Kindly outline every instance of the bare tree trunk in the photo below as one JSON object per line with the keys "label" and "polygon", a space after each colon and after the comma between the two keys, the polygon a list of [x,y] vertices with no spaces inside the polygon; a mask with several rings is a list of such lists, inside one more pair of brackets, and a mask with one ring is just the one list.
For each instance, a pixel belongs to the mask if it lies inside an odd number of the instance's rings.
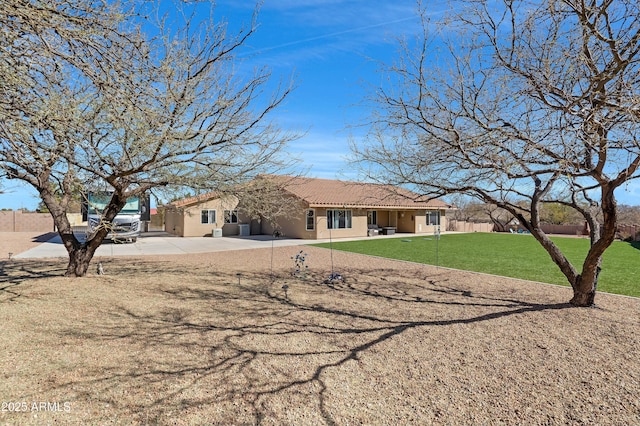
{"label": "bare tree trunk", "polygon": [[65,275],[69,277],[82,277],[86,275],[91,261],[97,248],[91,248],[87,246],[84,246],[69,252],[69,261]]}
{"label": "bare tree trunk", "polygon": [[80,243],[70,228],[70,232],[64,234],[60,233],[69,256],[69,260],[65,274],[68,277],[81,277],[85,276],[96,251],[103,241],[108,232],[105,228],[100,230],[88,240],[84,243]]}
{"label": "bare tree trunk", "polygon": [[570,302],[572,305],[584,307],[589,306],[593,306],[601,267],[602,257],[607,248],[612,244],[615,239],[617,224],[617,213],[614,192],[616,185],[607,184],[601,186],[601,210],[603,217],[603,221],[602,226],[599,225],[594,214],[587,214],[585,217],[590,225],[590,235],[591,247],[585,259],[581,273],[572,283],[574,294]]}
{"label": "bare tree trunk", "polygon": [[107,231],[99,231],[102,235],[95,235],[84,243],[80,242],[73,233],[73,230],[64,214],[64,221],[54,215],[54,222],[58,228],[58,232],[61,237],[68,254],[69,260],[65,274],[68,277],[82,277],[86,275],[91,261],[98,247],[100,246],[106,235]]}
{"label": "bare tree trunk", "polygon": [[539,227],[533,227],[531,223],[525,221],[532,234],[547,252],[565,276],[572,287],[573,291],[573,296],[569,303],[578,307],[589,307],[594,305],[594,301],[597,289],[598,277],[601,270],[600,266],[603,253],[610,245],[612,241],[601,239],[592,245],[583,264],[581,273],[579,273],[560,250]]}
{"label": "bare tree trunk", "polygon": [[600,267],[596,267],[595,272],[592,277],[581,275],[583,274],[578,275],[576,282],[572,285],[573,289],[573,296],[569,304],[580,307],[588,307],[593,306],[597,289],[598,278],[600,270]]}
{"label": "bare tree trunk", "polygon": [[[68,277],[82,277],[86,275],[91,261],[96,251],[101,244],[108,233],[108,227],[102,227],[95,232],[86,242],[82,243],[77,239],[73,232],[73,229],[66,215],[66,205],[61,204],[50,191],[44,189],[40,191],[40,195],[52,216],[56,227],[69,256],[69,260],[65,274]],[[114,198],[112,207],[103,219],[109,223],[116,215],[124,205],[126,198],[117,194]]]}

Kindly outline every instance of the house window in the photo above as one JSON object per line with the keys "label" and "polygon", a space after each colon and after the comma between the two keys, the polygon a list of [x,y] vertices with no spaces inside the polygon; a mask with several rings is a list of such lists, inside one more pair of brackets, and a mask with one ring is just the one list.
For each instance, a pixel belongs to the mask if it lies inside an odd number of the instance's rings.
{"label": "house window", "polygon": [[352,227],[352,214],[351,210],[327,210],[327,219],[328,229],[344,229]]}
{"label": "house window", "polygon": [[313,231],[315,228],[315,211],[312,209],[308,209],[306,212],[306,230],[309,231]]}
{"label": "house window", "polygon": [[224,210],[224,223],[227,224],[234,224],[238,223],[238,211],[236,210]]}
{"label": "house window", "polygon": [[201,213],[201,223],[204,224],[212,224],[216,223],[216,210],[202,210]]}
{"label": "house window", "polygon": [[440,225],[440,212],[438,211],[427,211],[426,214],[426,224],[431,226],[436,225]]}
{"label": "house window", "polygon": [[377,211],[368,211],[367,214],[367,225],[377,225]]}

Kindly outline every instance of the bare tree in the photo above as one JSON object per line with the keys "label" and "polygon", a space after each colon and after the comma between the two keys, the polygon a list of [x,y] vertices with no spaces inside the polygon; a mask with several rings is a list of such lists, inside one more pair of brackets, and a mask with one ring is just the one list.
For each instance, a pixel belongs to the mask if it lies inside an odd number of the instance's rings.
{"label": "bare tree", "polygon": [[618,216],[620,224],[631,225],[640,225],[640,206],[618,205]]}
{"label": "bare tree", "polygon": [[207,188],[230,187],[262,172],[272,172],[288,165],[279,153],[295,135],[281,132],[270,120],[270,113],[281,104],[291,89],[289,82],[267,92],[270,72],[260,68],[248,74],[237,71],[237,51],[255,31],[255,13],[249,24],[234,35],[228,34],[226,24],[214,20],[215,8],[207,3],[175,1],[168,16],[161,16],[157,4],[140,0],[105,2],[98,0],[54,0],[46,2],[27,0],[8,0],[0,4],[0,168],[4,177],[25,181],[36,189],[53,218],[69,256],[67,276],[84,276],[95,252],[107,234],[108,226],[100,227],[83,243],[75,237],[65,214],[79,189],[108,189],[113,194],[103,216],[103,223],[109,224],[130,197],[147,192],[186,188]]}
{"label": "bare tree", "polygon": [[501,230],[514,218],[511,214],[491,204],[481,202],[469,197],[458,195],[451,196],[451,199],[456,208],[452,213],[452,219],[476,223],[491,222]]}
{"label": "bare tree", "polygon": [[513,214],[506,210],[499,207],[494,204],[488,203],[482,203],[482,211],[486,214],[490,221],[493,225],[493,229],[499,232],[508,232],[512,230],[518,226],[518,221],[514,218]]}
{"label": "bare tree", "polygon": [[[602,255],[614,240],[617,220],[615,190],[628,180],[638,178],[640,114],[640,4],[635,0],[487,1],[465,0],[453,3],[452,15],[438,24],[429,21],[427,9],[420,9],[423,30],[415,41],[402,41],[399,61],[385,68],[389,81],[372,96],[377,113],[372,117],[369,144],[354,148],[354,158],[360,161],[364,175],[399,184],[413,185],[432,197],[461,192],[506,210],[519,220],[545,249],[573,287],[572,305],[589,307],[594,301]],[[591,246],[583,262],[577,269],[541,229],[540,207],[547,202],[561,204],[576,210],[589,225]]]}
{"label": "bare tree", "polygon": [[288,193],[287,187],[294,184],[301,175],[291,175],[287,176],[277,175],[269,175],[265,174],[259,176],[250,182],[235,189],[234,194],[240,201],[239,208],[253,220],[257,220],[268,224],[268,228],[280,231],[277,229],[277,221],[282,219],[289,220],[293,219],[295,216],[294,212],[302,211],[304,206],[299,199]]}

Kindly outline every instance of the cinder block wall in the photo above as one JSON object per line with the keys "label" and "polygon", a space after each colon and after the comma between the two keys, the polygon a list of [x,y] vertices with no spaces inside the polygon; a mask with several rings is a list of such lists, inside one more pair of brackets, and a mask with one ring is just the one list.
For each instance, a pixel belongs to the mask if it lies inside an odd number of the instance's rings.
{"label": "cinder block wall", "polygon": [[20,211],[0,211],[0,232],[50,232],[54,231],[53,219],[49,213],[27,213]]}

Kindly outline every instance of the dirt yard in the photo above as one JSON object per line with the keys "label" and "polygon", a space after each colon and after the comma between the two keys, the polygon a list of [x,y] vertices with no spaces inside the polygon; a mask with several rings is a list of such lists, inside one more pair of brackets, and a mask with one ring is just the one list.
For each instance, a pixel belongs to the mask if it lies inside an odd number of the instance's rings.
{"label": "dirt yard", "polygon": [[47,241],[56,235],[53,233],[31,232],[0,232],[0,261],[5,260],[11,257],[35,247],[42,243]]}
{"label": "dirt yard", "polygon": [[[298,425],[397,424],[503,424],[640,425],[640,299],[598,294],[598,308],[571,308],[564,303],[572,296],[567,288],[387,260],[311,247],[305,248],[307,275],[291,276],[299,246],[183,256],[147,257],[139,259],[101,258],[106,274],[74,279],[61,278],[66,263],[59,259],[18,261],[2,256],[0,282],[0,367],[1,424],[294,424]],[[322,283],[331,274],[332,269],[344,276],[344,282]],[[13,254],[35,242],[28,241],[11,245]],[[4,238],[0,249],[9,252]]]}

